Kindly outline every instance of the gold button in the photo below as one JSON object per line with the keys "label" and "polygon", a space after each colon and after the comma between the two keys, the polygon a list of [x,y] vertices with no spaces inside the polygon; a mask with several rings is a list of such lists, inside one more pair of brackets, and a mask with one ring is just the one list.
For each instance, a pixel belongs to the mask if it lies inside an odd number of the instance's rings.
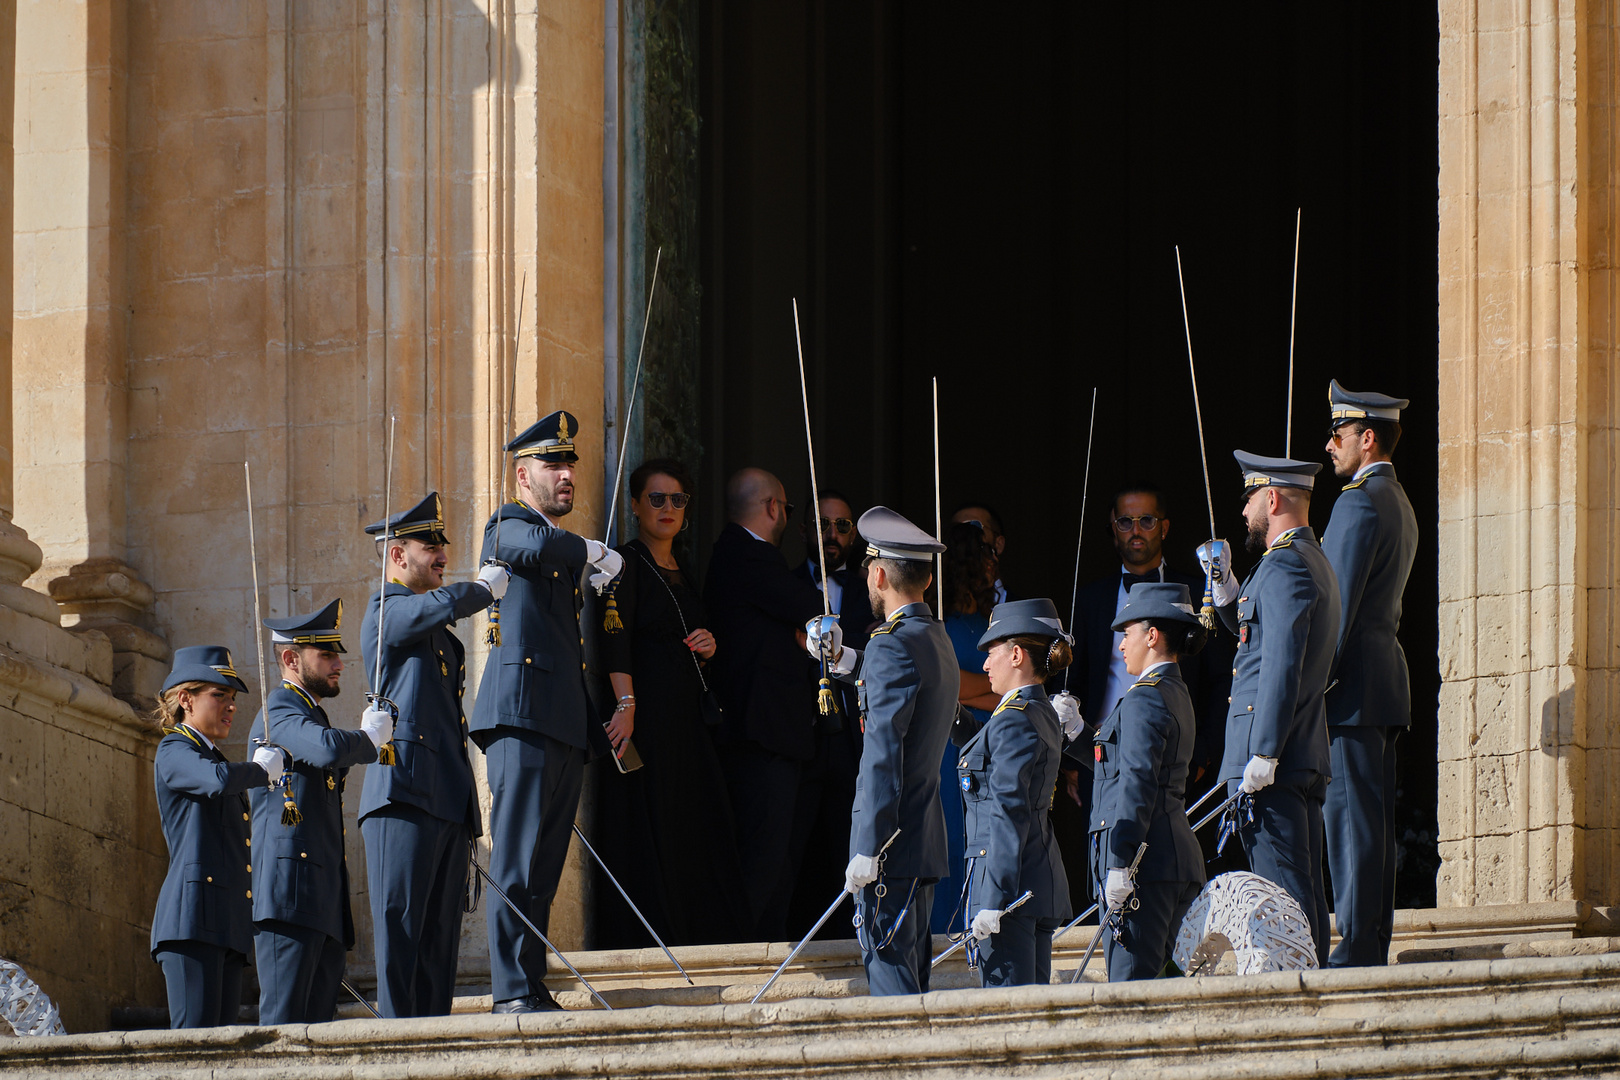
{"label": "gold button", "polygon": [[250,821],[250,816],[247,812],[242,815],[244,821]]}
{"label": "gold button", "polygon": [[1229,704],[1231,703],[1232,699],[1233,698],[1229,695],[1228,699],[1227,699]]}
{"label": "gold button", "polygon": [[525,664],[529,664],[531,663],[531,659],[529,658],[525,658],[524,662]]}
{"label": "gold button", "polygon": [[581,669],[582,667],[582,671],[586,670],[586,664],[582,662]]}
{"label": "gold button", "polygon": [[1235,676],[1237,673],[1237,669],[1234,667],[1232,670],[1232,674]]}
{"label": "gold button", "polygon": [[246,846],[251,846],[251,838],[245,838],[244,842]]}
{"label": "gold button", "polygon": [[252,895],[251,890],[246,890],[246,898],[252,900]]}
{"label": "gold button", "polygon": [[251,864],[247,864],[246,867],[247,872],[251,873],[252,872],[252,868]]}
{"label": "gold button", "polygon": [[300,852],[300,858],[307,858],[307,853]]}
{"label": "gold button", "polygon": [[1252,712],[1253,710],[1253,706],[1251,705],[1247,707],[1247,711]]}
{"label": "gold button", "polygon": [[212,883],[213,880],[214,879],[210,876],[206,878],[207,883]]}

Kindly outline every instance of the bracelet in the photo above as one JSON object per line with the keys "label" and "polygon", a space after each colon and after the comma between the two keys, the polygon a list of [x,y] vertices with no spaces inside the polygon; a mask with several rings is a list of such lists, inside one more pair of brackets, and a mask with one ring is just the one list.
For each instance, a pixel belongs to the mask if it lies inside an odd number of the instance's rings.
{"label": "bracelet", "polygon": [[627,702],[634,703],[636,699],[634,694],[628,694],[622,696],[617,699],[620,702]]}

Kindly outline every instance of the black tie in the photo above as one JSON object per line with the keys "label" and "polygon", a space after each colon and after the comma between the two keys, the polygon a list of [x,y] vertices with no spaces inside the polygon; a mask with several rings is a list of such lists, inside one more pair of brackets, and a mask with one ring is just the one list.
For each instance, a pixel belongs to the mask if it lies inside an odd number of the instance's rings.
{"label": "black tie", "polygon": [[1142,583],[1160,583],[1160,578],[1156,572],[1145,574],[1135,574],[1125,571],[1122,575],[1122,582],[1127,594],[1134,585]]}

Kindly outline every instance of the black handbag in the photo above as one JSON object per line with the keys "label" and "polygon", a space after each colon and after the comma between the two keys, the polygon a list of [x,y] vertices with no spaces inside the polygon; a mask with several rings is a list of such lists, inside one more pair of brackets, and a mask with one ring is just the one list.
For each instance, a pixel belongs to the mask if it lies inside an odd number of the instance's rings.
{"label": "black handbag", "polygon": [[[701,664],[696,653],[690,653],[701,687],[699,702],[700,715],[707,726],[718,727],[724,723],[724,712],[717,695],[704,676]],[[676,610],[683,632],[683,638],[690,635],[690,630],[685,622],[684,613],[671,587],[655,563],[638,550],[638,555],[652,570],[655,577],[664,585]]]}

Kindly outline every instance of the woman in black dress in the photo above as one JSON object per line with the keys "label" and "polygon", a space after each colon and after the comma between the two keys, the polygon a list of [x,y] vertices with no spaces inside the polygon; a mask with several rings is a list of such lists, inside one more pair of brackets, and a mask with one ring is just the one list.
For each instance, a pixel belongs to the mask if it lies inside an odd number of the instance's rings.
{"label": "woman in black dress", "polygon": [[[616,704],[607,731],[615,744],[632,735],[644,767],[624,775],[609,767],[599,771],[597,829],[604,857],[657,931],[672,945],[727,942],[737,937],[741,891],[733,824],[722,773],[704,714],[708,662],[716,653],[716,641],[708,629],[695,574],[674,552],[674,540],[686,527],[691,477],[682,463],[658,458],[642,464],[630,476],[630,493],[639,536],[617,549],[625,561],[601,634],[601,653]],[[599,948],[650,946],[646,932],[611,885],[597,888]]]}

